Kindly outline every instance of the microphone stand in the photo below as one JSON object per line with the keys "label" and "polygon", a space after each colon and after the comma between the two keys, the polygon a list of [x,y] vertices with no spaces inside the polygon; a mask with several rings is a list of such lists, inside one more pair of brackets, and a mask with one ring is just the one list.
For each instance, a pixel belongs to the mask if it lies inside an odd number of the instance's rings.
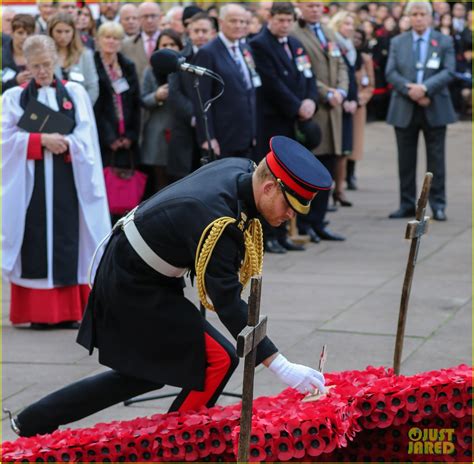
{"label": "microphone stand", "polygon": [[[221,97],[224,91],[225,84],[221,76],[213,72],[208,70],[208,74],[204,74],[218,81],[222,86],[220,93],[204,104],[203,103],[200,91],[200,75],[195,75],[193,86],[195,88],[200,108],[202,120],[203,120],[205,133],[208,146],[207,152],[202,154],[200,161],[201,167],[216,160],[216,157],[211,145],[208,121],[208,112],[214,101]],[[134,398],[124,401],[124,406],[128,406],[132,404],[155,400],[164,399],[177,396],[180,393],[170,393],[141,398]],[[220,396],[232,397],[241,399],[243,395],[235,393],[223,391]],[[203,318],[206,319],[206,309],[202,303],[200,303],[200,312]]]}

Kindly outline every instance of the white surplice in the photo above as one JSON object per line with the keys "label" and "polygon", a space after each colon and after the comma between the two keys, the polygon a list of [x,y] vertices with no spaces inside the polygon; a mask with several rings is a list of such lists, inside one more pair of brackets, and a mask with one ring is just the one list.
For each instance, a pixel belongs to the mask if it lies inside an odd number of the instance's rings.
{"label": "white surplice", "polygon": [[[52,277],[53,231],[53,155],[50,151],[44,150],[48,269],[48,276],[44,279],[21,279],[21,253],[27,209],[32,196],[34,181],[35,160],[27,160],[27,149],[30,135],[16,125],[24,112],[20,105],[20,98],[23,88],[16,87],[6,91],[2,96],[2,187],[1,191],[2,211],[2,262],[3,278],[13,283],[24,287],[38,289],[49,289],[54,288]],[[100,242],[110,231],[111,227],[95,118],[89,98],[83,86],[68,81],[65,86],[75,106],[76,127],[72,133],[67,136],[79,206],[79,239],[78,284],[86,284],[89,264],[95,249]],[[57,111],[58,107],[55,88],[50,87],[38,88],[38,101]]]}

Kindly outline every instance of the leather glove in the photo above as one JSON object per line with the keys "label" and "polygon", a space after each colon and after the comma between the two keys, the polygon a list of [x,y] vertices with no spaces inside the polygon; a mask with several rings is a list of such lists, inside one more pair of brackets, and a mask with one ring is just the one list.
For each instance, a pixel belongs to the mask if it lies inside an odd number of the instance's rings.
{"label": "leather glove", "polygon": [[289,362],[283,355],[279,354],[278,355],[269,366],[269,368],[282,382],[291,387],[296,389],[301,393],[306,393],[313,392],[317,389],[322,393],[326,392],[324,387],[325,381],[324,376],[316,370],[306,366]]}

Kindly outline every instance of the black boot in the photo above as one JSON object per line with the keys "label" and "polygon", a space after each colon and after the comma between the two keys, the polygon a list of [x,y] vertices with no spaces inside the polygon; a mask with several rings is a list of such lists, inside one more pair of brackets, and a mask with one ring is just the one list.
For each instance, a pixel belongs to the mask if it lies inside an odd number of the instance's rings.
{"label": "black boot", "polygon": [[346,175],[347,189],[350,190],[357,190],[356,178],[355,175],[355,166],[356,162],[348,159],[347,164]]}

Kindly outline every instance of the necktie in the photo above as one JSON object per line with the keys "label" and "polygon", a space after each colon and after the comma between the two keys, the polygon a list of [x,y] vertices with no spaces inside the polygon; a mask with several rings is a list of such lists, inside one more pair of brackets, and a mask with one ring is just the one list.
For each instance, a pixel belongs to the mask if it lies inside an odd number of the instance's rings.
{"label": "necktie", "polygon": [[290,47],[289,47],[287,39],[282,39],[280,42],[282,45],[287,55],[290,60],[290,62],[293,58]]}
{"label": "necktie", "polygon": [[416,44],[416,49],[415,54],[416,52],[416,57],[417,69],[421,69],[422,65],[423,67],[421,52],[421,45],[423,40],[421,37],[417,39]]}
{"label": "necktie", "polygon": [[314,31],[322,46],[325,48],[327,47],[327,41],[323,31],[322,30],[320,24],[318,23],[313,26]]}
{"label": "necktie", "polygon": [[424,64],[422,60],[421,47],[423,40],[420,36],[420,38],[418,38],[416,42],[415,57],[416,61],[417,77],[417,83],[421,83],[423,79],[423,76]]}
{"label": "necktie", "polygon": [[232,45],[231,48],[233,53],[233,57],[234,61],[245,84],[246,89],[250,88],[250,84],[248,78],[248,77],[244,69],[242,62],[238,53],[238,49],[237,45]]}
{"label": "necktie", "polygon": [[148,37],[147,52],[148,57],[150,58],[154,51],[156,45],[152,37]]}

